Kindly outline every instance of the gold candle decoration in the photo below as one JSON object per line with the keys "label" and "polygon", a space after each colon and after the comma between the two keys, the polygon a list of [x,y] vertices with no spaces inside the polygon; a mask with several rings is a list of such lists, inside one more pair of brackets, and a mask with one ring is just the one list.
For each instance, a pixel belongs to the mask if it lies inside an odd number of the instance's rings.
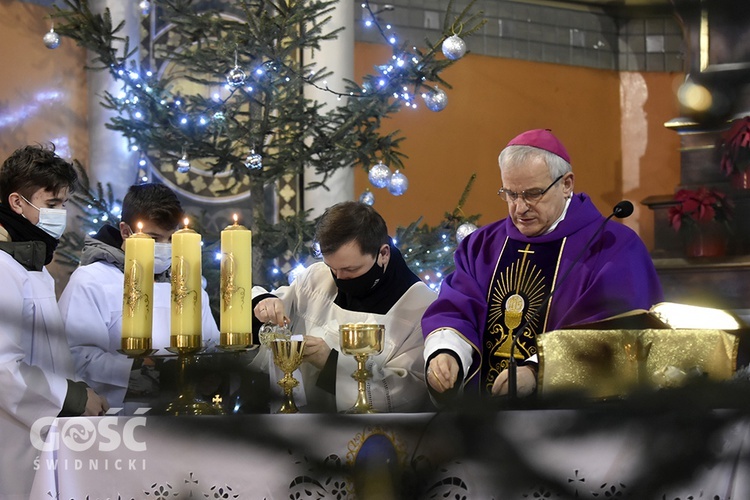
{"label": "gold candle decoration", "polygon": [[221,303],[220,314],[220,346],[225,349],[241,349],[252,345],[252,302],[251,298],[252,278],[252,232],[242,225],[238,225],[238,215],[233,214],[234,223],[226,227],[221,233],[221,263],[220,296]]}
{"label": "gold candle decoration", "polygon": [[154,239],[142,232],[143,224],[138,222],[138,232],[130,235],[125,241],[125,253],[121,349],[128,355],[139,355],[151,350],[152,342],[153,298],[154,276],[153,272],[154,262]]}
{"label": "gold candle decoration", "polygon": [[202,327],[201,288],[201,236],[196,232],[188,227],[188,218],[184,219],[184,228],[175,232],[172,237],[171,318],[171,324],[170,349],[182,353],[197,352],[201,348],[202,342],[201,331]]}

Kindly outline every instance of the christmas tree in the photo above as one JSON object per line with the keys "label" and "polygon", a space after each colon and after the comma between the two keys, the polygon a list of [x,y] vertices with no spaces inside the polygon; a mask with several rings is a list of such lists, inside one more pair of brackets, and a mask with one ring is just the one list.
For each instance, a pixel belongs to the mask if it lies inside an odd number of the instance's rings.
{"label": "christmas tree", "polygon": [[[404,139],[400,132],[383,133],[380,122],[405,107],[417,107],[420,95],[429,109],[438,110],[445,106],[445,93],[440,87],[451,88],[439,75],[466,51],[462,37],[470,36],[485,24],[480,12],[473,12],[473,2],[456,14],[450,1],[440,38],[420,48],[398,40],[385,30],[367,0],[362,5],[367,17],[392,48],[392,58],[358,83],[347,79],[343,89],[331,89],[325,82],[330,73],[303,58],[303,53],[319,49],[322,42],[336,37],[340,30],[328,30],[326,24],[338,1],[246,0],[231,2],[204,2],[180,0],[144,2],[155,19],[172,24],[170,35],[190,42],[182,51],[157,47],[155,57],[168,58],[179,71],[156,73],[143,61],[135,61],[129,39],[119,36],[124,24],[114,25],[110,12],[94,13],[85,0],[65,0],[65,8],[55,7],[56,30],[95,54],[90,63],[91,70],[107,71],[123,86],[120,94],[104,93],[102,105],[115,113],[108,127],[121,133],[136,151],[163,170],[189,171],[196,158],[213,174],[231,178],[225,189],[230,192],[250,190],[247,225],[254,231],[254,275],[257,283],[278,284],[281,277],[269,260],[287,254],[293,262],[304,262],[312,252],[310,243],[314,224],[305,210],[273,222],[267,221],[265,189],[312,167],[319,177],[305,189],[326,189],[327,178],[339,169],[379,167],[381,176],[373,183],[391,175],[387,165],[403,170],[405,154],[399,149]],[[405,231],[412,245],[422,246],[420,238],[431,243],[445,243],[446,227],[455,226],[461,211],[450,214],[447,223],[433,227],[413,225]],[[337,95],[340,106],[324,106],[304,95],[307,86]],[[218,235],[203,234],[207,242],[218,240]],[[192,83],[187,88],[178,79]]]}

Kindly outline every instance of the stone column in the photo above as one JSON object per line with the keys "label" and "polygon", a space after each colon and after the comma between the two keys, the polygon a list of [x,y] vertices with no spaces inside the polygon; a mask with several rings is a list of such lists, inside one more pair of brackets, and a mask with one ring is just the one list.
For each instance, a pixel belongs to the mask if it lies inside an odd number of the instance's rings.
{"label": "stone column", "polygon": [[[102,96],[105,91],[117,96],[123,85],[113,79],[108,71],[88,71],[89,150],[88,171],[93,185],[100,181],[104,186],[110,183],[116,199],[122,199],[130,185],[136,182],[137,168],[137,154],[130,151],[126,140],[119,132],[108,129],[105,125],[115,113],[101,106]],[[123,30],[117,35],[130,38],[129,49],[138,48],[140,43],[140,13],[137,0],[92,0],[90,6],[93,12],[102,13],[106,9],[110,10],[113,25],[117,25],[121,20],[125,22]],[[116,47],[121,55],[124,44],[118,44]],[[138,61],[138,51],[132,56]],[[92,53],[87,56],[92,59]]]}
{"label": "stone column", "polygon": [[[306,62],[314,62],[318,68],[325,67],[333,73],[327,80],[329,88],[342,92],[344,88],[344,79],[353,80],[354,56],[354,2],[350,0],[344,0],[339,3],[331,14],[332,20],[325,26],[329,30],[344,27],[336,39],[322,42],[320,50],[305,53]],[[354,199],[354,173],[352,168],[342,168],[325,182],[330,191],[320,188],[309,191],[305,191],[302,195],[304,200],[304,209],[313,209],[311,217],[316,217],[322,214],[324,209],[335,203]],[[305,90],[305,97],[326,104],[328,108],[342,104],[336,95],[307,86]],[[323,176],[317,176],[313,168],[307,168],[304,173],[303,183],[304,187]]]}

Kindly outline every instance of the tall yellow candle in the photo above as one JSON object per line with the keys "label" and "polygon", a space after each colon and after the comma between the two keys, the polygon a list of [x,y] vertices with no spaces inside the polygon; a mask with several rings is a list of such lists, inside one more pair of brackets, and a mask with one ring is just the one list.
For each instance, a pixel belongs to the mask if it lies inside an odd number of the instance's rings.
{"label": "tall yellow candle", "polygon": [[171,320],[170,340],[171,348],[186,352],[198,350],[202,346],[201,295],[201,236],[189,227],[187,217],[184,222],[186,227],[175,232],[172,237]]}
{"label": "tall yellow candle", "polygon": [[252,301],[251,297],[252,279],[252,232],[244,226],[238,224],[238,215],[234,214],[234,224],[226,227],[221,233],[221,272],[220,295],[221,300],[220,317],[220,344],[222,348],[230,349],[234,348],[239,349],[252,344]]}
{"label": "tall yellow candle", "polygon": [[154,269],[154,240],[148,235],[142,232],[143,223],[138,222],[138,232],[133,234],[125,240],[125,254],[123,300],[122,333],[121,344],[122,350],[129,354],[140,354],[151,349],[152,338]]}

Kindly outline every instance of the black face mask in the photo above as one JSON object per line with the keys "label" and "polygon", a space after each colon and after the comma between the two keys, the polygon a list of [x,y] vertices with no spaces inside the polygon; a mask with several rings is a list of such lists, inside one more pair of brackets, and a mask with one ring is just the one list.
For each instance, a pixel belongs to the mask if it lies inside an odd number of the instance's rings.
{"label": "black face mask", "polygon": [[356,298],[361,298],[367,296],[370,291],[379,283],[384,273],[384,267],[379,266],[376,260],[371,269],[364,274],[358,277],[349,279],[337,279],[334,274],[334,281],[339,291]]}

